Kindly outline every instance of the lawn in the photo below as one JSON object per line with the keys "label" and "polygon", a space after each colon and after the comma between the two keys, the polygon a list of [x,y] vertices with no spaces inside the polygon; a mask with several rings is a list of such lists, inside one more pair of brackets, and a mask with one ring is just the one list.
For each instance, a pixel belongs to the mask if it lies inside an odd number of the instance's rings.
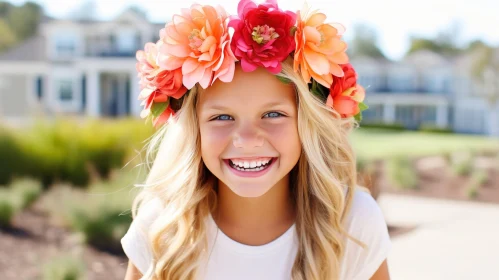
{"label": "lawn", "polygon": [[403,155],[420,157],[418,156],[434,155],[457,151],[479,151],[494,150],[499,152],[499,139],[472,135],[450,134],[427,133],[414,131],[394,131],[378,129],[364,128],[359,128],[351,136],[352,143],[359,157],[370,159],[383,159],[395,156]]}

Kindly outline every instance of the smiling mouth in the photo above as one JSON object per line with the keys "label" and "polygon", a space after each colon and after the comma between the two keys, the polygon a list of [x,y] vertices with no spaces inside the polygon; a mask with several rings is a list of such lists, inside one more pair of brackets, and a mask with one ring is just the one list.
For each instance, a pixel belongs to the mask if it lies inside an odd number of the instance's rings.
{"label": "smiling mouth", "polygon": [[273,162],[274,162],[276,158],[261,158],[257,160],[248,160],[228,159],[227,161],[230,167],[236,170],[244,172],[257,172],[262,171],[270,167]]}

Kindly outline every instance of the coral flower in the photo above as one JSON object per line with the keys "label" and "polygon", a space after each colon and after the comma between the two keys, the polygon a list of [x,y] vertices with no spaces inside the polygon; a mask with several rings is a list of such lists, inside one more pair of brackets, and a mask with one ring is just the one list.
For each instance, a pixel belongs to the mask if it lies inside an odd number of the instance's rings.
{"label": "coral flower", "polygon": [[341,77],[343,74],[342,68],[338,64],[346,64],[349,60],[346,53],[347,45],[345,42],[341,41],[341,37],[344,31],[344,27],[338,24],[325,24],[326,15],[315,11],[311,12],[306,4],[303,9],[298,12],[297,27],[295,35],[296,45],[296,49],[294,57],[294,70],[301,72],[303,78],[307,83],[312,78],[325,87],[329,88],[333,81],[333,76]]}
{"label": "coral flower", "polygon": [[171,71],[181,67],[183,78],[183,83],[189,90],[198,82],[204,89],[214,83],[217,78],[224,82],[229,82],[233,79],[236,59],[230,48],[230,36],[228,32],[227,22],[228,16],[222,7],[215,8],[211,6],[205,5],[193,4],[190,9],[182,9],[181,15],[174,15],[171,22],[164,27],[160,32],[160,40],[164,43],[160,51],[167,58],[159,62],[161,67]]}
{"label": "coral flower", "polygon": [[144,108],[140,115],[144,118],[148,116],[153,103],[158,103],[167,102],[171,96],[172,97],[177,99],[183,96],[188,90],[183,86],[181,69],[172,70],[172,71],[163,69],[158,66],[157,61],[159,57],[158,49],[158,45],[151,43],[146,43],[144,50],[139,50],[136,54],[137,62],[136,67],[140,81],[141,91],[138,99],[143,100],[142,104]]}

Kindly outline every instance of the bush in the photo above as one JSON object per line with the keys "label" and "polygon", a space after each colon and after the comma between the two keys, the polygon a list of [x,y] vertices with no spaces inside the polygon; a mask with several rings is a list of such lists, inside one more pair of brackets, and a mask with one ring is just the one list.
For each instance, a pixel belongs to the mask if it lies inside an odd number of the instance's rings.
{"label": "bush", "polygon": [[41,183],[32,179],[26,178],[24,179],[20,179],[13,181],[10,187],[14,193],[20,197],[20,207],[23,209],[30,206],[34,202],[38,199],[42,192],[42,188]]}
{"label": "bush", "polygon": [[453,130],[447,127],[445,128],[440,127],[433,124],[423,124],[421,125],[420,125],[418,130],[423,132],[434,133],[439,133],[450,134],[454,133]]}
{"label": "bush", "polygon": [[[136,168],[132,170],[123,170],[114,174],[110,181],[93,183],[85,192],[81,190],[67,187],[57,187],[52,190],[47,201],[45,201],[45,206],[49,212],[60,220],[66,226],[83,234],[87,243],[99,249],[115,253],[122,253],[122,247],[120,241],[132,222],[132,218],[130,214],[125,214],[131,207],[133,198],[129,193],[129,188],[134,184],[142,181],[144,176],[139,173],[140,169]],[[53,203],[56,201],[61,201],[58,203]]]}
{"label": "bush", "polygon": [[83,261],[70,255],[69,255],[56,258],[46,263],[43,268],[43,280],[82,280],[86,278],[85,275],[86,267]]}
{"label": "bush", "polygon": [[472,175],[471,180],[471,181],[476,182],[477,185],[480,186],[484,185],[489,179],[488,172],[485,170],[475,170]]}
{"label": "bush", "polygon": [[382,129],[398,131],[404,131],[408,129],[402,124],[398,123],[386,123],[366,122],[362,122],[360,126],[360,127],[365,128],[371,128]]}
{"label": "bush", "polygon": [[454,174],[460,176],[467,176],[471,174],[473,170],[474,166],[473,165],[474,161],[472,153],[465,153],[460,156],[458,155],[454,155],[452,159],[452,169]]}
{"label": "bush", "polygon": [[57,181],[68,182],[76,186],[88,186],[93,174],[106,179],[112,170],[121,167],[142,148],[142,142],[152,135],[153,128],[136,119],[112,120],[90,120],[83,122],[79,122],[68,120],[63,120],[52,123],[37,123],[29,129],[16,131],[4,129],[0,131],[0,156],[2,160],[0,171],[0,183],[7,184],[15,177],[28,176],[40,180],[45,188]]}
{"label": "bush", "polygon": [[0,228],[10,228],[12,221],[13,217],[20,211],[20,203],[19,196],[14,195],[10,189],[0,189]]}
{"label": "bush", "polygon": [[387,175],[390,181],[395,187],[403,189],[413,189],[417,188],[418,184],[418,179],[417,174],[412,161],[409,157],[400,156],[389,159],[387,163]]}
{"label": "bush", "polygon": [[23,166],[24,161],[21,155],[21,149],[15,136],[11,131],[4,128],[0,127],[0,159],[1,157],[0,166],[0,185],[8,185],[14,176],[18,176],[22,166]]}

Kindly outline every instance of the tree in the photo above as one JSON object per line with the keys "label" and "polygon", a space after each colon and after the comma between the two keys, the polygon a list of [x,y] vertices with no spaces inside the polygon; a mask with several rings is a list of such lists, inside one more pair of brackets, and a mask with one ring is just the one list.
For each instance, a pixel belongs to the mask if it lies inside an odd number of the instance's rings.
{"label": "tree", "polygon": [[17,40],[16,36],[12,30],[9,26],[4,20],[0,18],[0,34],[2,34],[0,37],[0,52],[2,52],[6,50],[15,44],[16,44]]}
{"label": "tree", "polygon": [[489,132],[491,136],[499,136],[499,67],[499,49],[483,44],[474,43],[474,47],[470,52],[475,57],[472,69],[472,76],[474,81],[480,85],[482,89],[478,94],[487,101],[489,106],[488,110],[489,128]]}
{"label": "tree", "polygon": [[127,9],[137,14],[143,18],[146,19],[148,18],[147,12],[141,8],[137,6],[131,6]]}
{"label": "tree", "polygon": [[351,40],[349,51],[351,56],[361,56],[363,55],[375,58],[385,58],[385,56],[381,50],[378,46],[378,35],[376,31],[373,27],[368,26],[367,24],[360,23],[355,25],[354,26],[354,36],[352,42]]}
{"label": "tree", "polygon": [[461,32],[461,25],[457,22],[455,22],[445,29],[440,31],[434,38],[427,38],[420,36],[410,36],[410,46],[408,51],[406,55],[408,55],[421,50],[429,50],[443,55],[454,56],[461,53],[464,50],[459,47],[459,40]]}
{"label": "tree", "polygon": [[23,40],[32,36],[36,34],[39,23],[43,13],[41,6],[35,3],[31,2],[25,2],[22,6],[13,8],[8,12],[7,17],[7,21],[10,27],[14,32],[19,40]]}

